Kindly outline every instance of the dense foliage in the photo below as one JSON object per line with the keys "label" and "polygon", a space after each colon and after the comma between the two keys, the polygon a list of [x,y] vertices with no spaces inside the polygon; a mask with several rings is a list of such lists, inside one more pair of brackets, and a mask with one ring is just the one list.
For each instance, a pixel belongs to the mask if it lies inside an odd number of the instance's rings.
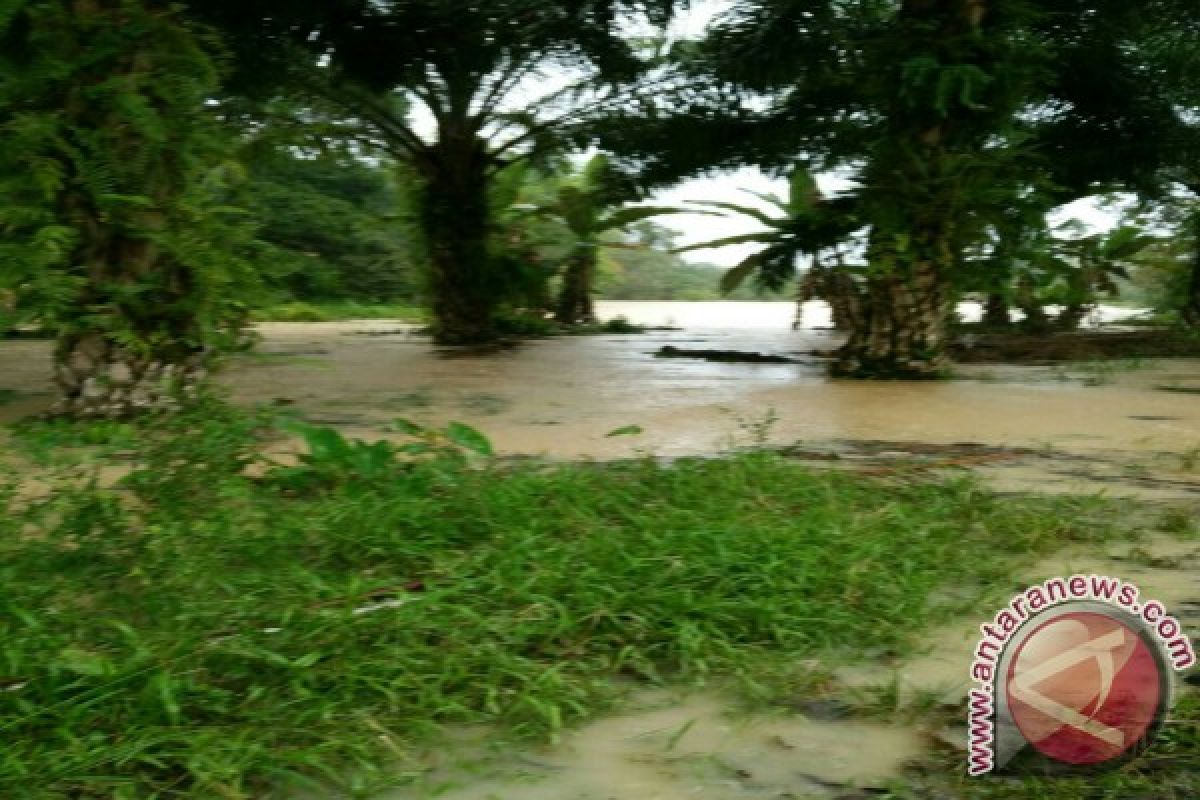
{"label": "dense foliage", "polygon": [[405,188],[385,167],[373,167],[349,157],[333,154],[302,158],[285,151],[255,152],[248,162],[249,175],[236,199],[256,216],[258,239],[272,247],[263,254],[267,283],[284,298],[302,301],[352,301],[375,304],[402,300],[416,302],[420,295],[418,259],[411,220],[405,217],[402,194]]}

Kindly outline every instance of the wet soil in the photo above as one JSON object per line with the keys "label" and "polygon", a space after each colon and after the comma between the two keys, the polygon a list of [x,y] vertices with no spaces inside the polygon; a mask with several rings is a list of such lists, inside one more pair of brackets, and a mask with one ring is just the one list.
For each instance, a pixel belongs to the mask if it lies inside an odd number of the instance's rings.
{"label": "wet soil", "polygon": [[906,728],[858,720],[816,720],[797,713],[749,714],[732,711],[730,701],[715,694],[675,695],[661,690],[637,693],[627,701],[624,711],[568,732],[556,746],[521,750],[481,737],[447,751],[425,754],[420,768],[425,774],[412,786],[384,796],[384,800],[413,800],[433,796],[450,800],[712,800],[851,797],[854,789],[880,789],[910,761],[921,756],[922,738]]}

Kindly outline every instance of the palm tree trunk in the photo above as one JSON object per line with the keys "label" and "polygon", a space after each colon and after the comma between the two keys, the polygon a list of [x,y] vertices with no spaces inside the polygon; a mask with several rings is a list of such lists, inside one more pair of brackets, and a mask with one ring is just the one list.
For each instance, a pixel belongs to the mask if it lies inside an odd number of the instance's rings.
{"label": "palm tree trunk", "polygon": [[[946,344],[951,298],[951,277],[958,261],[956,209],[965,206],[958,182],[949,178],[961,157],[979,150],[985,137],[958,123],[977,112],[974,108],[947,108],[944,99],[926,89],[916,106],[898,70],[893,103],[887,110],[887,133],[868,163],[864,180],[868,209],[874,209],[868,255],[870,267],[850,311],[850,334],[831,371],[838,376],[879,379],[930,379],[944,377],[950,365]],[[979,49],[988,0],[902,0],[897,17],[898,27],[894,58],[923,58],[935,62],[989,57]]]}
{"label": "palm tree trunk", "polygon": [[[78,244],[72,256],[84,285],[69,310],[62,313],[54,355],[54,380],[62,394],[50,413],[80,418],[122,418],[148,412],[172,410],[197,391],[206,374],[209,360],[195,269],[159,243],[188,222],[180,220],[178,206],[195,174],[182,154],[207,134],[195,121],[200,116],[205,92],[198,88],[192,105],[187,98],[166,100],[151,91],[136,90],[158,117],[163,132],[161,141],[152,141],[124,119],[125,109],[101,94],[88,93],[86,83],[67,86],[61,112],[69,122],[63,130],[108,133],[104,142],[75,142],[71,158],[62,158],[71,179],[57,199],[56,214],[78,234]],[[140,164],[137,172],[122,175],[130,190],[144,198],[144,204],[132,210],[103,208],[81,174],[80,155],[105,163]],[[127,12],[178,33],[171,18],[150,9],[140,9],[120,3],[77,0],[69,13],[81,26],[80,40],[86,44],[91,31],[128,24]],[[111,75],[128,76],[132,85],[142,87],[162,59],[161,42],[152,30],[89,76],[88,81]]]}
{"label": "palm tree trunk", "polygon": [[993,292],[988,294],[985,300],[982,321],[985,327],[1001,329],[1009,327],[1011,323],[1011,310],[1007,299],[1003,293]]}
{"label": "palm tree trunk", "polygon": [[576,250],[569,260],[564,274],[556,311],[556,321],[564,325],[590,324],[596,322],[592,295],[596,261],[595,247],[587,246]]}
{"label": "palm tree trunk", "polygon": [[854,323],[854,309],[857,302],[857,286],[851,276],[846,273],[840,255],[836,264],[831,266],[814,263],[798,283],[796,319],[792,329],[800,329],[803,324],[803,306],[810,301],[819,299],[824,301],[830,306],[832,327],[835,331],[846,332],[851,331]]}
{"label": "palm tree trunk", "polygon": [[[207,373],[208,353],[202,345],[203,331],[188,299],[194,290],[191,272],[159,249],[152,238],[168,226],[165,213],[146,209],[132,216],[126,229],[118,231],[94,218],[85,201],[77,195],[65,198],[66,214],[76,220],[76,229],[88,233],[76,255],[87,268],[87,284],[74,306],[79,310],[61,327],[54,353],[54,379],[62,394],[51,413],[82,418],[123,418],[149,412],[174,410],[182,400],[195,396]],[[132,286],[154,297],[153,304],[126,298]],[[171,188],[160,186],[155,194],[164,204]]]}
{"label": "palm tree trunk", "polygon": [[1084,320],[1094,307],[1093,305],[1076,303],[1071,303],[1063,308],[1063,309],[1057,316],[1055,320],[1055,326],[1061,330],[1068,331],[1074,331],[1079,329]]}
{"label": "palm tree trunk", "polygon": [[[1189,326],[1200,328],[1200,211],[1193,213],[1192,222],[1193,233],[1192,238],[1193,244],[1192,265],[1181,313],[1182,320]],[[1200,195],[1200,187],[1196,187],[1192,190]]]}
{"label": "palm tree trunk", "polygon": [[909,273],[883,273],[869,276],[864,287],[846,305],[850,320],[850,335],[833,366],[833,375],[857,378],[923,380],[943,377],[950,366],[945,344],[948,312],[944,282],[937,264],[928,258],[914,262]]}
{"label": "palm tree trunk", "polygon": [[457,135],[452,131],[443,130],[441,140],[417,161],[423,183],[420,201],[420,221],[426,244],[435,342],[447,345],[488,344],[498,338],[493,318],[500,292],[498,277],[494,273],[488,245],[489,224],[487,158],[483,143],[473,134]]}
{"label": "palm tree trunk", "polygon": [[151,354],[132,352],[100,333],[85,333],[60,337],[55,352],[55,381],[63,395],[51,412],[78,418],[123,418],[145,413],[175,410],[180,402],[194,397],[207,374],[206,355],[202,350],[188,354],[180,351]]}

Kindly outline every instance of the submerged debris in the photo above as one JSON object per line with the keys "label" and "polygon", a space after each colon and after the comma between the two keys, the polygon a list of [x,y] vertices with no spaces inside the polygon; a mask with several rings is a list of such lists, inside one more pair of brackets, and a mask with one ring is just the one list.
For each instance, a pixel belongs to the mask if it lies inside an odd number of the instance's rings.
{"label": "submerged debris", "polygon": [[798,360],[783,356],[763,354],[756,352],[735,351],[727,350],[684,349],[668,345],[663,347],[654,356],[658,358],[686,358],[697,359],[714,362],[790,364],[803,363]]}

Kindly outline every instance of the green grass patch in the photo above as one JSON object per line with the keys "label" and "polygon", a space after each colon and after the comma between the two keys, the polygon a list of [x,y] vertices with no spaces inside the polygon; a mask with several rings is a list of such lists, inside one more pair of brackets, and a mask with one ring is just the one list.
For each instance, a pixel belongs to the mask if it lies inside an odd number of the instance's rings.
{"label": "green grass patch", "polygon": [[[247,478],[262,436],[273,433],[274,419],[210,404],[170,420],[92,434],[30,423],[18,432],[17,447],[44,448],[49,442],[135,445],[137,470],[115,491],[70,481],[48,500],[22,505],[10,485],[0,498],[0,796],[39,798],[249,798],[302,776],[336,782],[351,773],[362,783],[385,778],[398,749],[447,723],[492,723],[518,735],[545,737],[611,704],[619,677],[644,682],[731,681],[759,691],[788,680],[804,657],[854,661],[903,653],[919,642],[918,626],[951,621],[1008,586],[1014,563],[1070,543],[1107,537],[1112,514],[1099,500],[998,498],[967,479],[907,485],[806,468],[774,454],[749,454],[723,459],[574,465],[494,464],[486,439],[464,425],[433,432],[402,422],[412,439],[404,445],[348,442],[329,429],[303,429],[310,452],[298,465]],[[949,586],[978,587],[972,599],[938,590]]]}
{"label": "green grass patch", "polygon": [[257,321],[292,322],[320,322],[343,321],[357,319],[377,319],[398,320],[411,323],[422,323],[427,321],[428,313],[425,309],[407,304],[393,303],[373,304],[353,302],[335,302],[321,303],[289,302],[256,310],[252,317]]}

